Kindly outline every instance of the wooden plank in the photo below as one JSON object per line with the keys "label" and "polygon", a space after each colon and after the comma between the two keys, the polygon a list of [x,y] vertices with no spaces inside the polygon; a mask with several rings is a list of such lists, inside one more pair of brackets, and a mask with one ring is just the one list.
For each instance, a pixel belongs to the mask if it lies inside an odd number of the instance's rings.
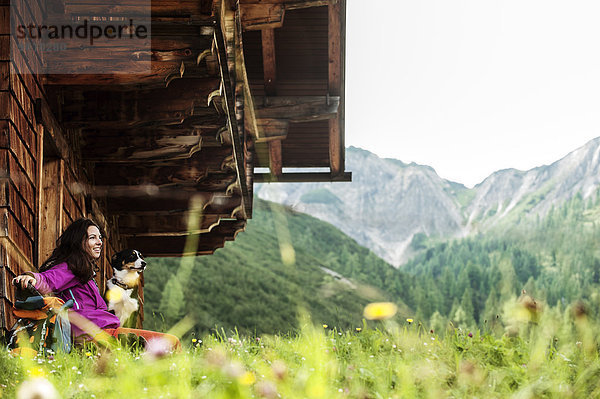
{"label": "wooden plank", "polygon": [[[194,212],[186,212],[175,215],[154,215],[150,217],[139,215],[123,215],[119,216],[118,221],[119,228],[123,237],[142,236],[179,235],[207,233],[216,227],[223,218],[229,218],[230,215],[225,214],[221,215],[201,214],[199,215]],[[193,230],[189,230],[189,218],[191,217],[200,219],[198,229]]]}
{"label": "wooden plank", "polygon": [[35,101],[25,87],[18,73],[12,73],[10,77],[10,88],[17,103],[27,119],[33,123],[35,120],[35,111],[34,107]]}
{"label": "wooden plank", "polygon": [[9,61],[0,61],[0,91],[6,91],[9,89],[10,79],[10,65]]}
{"label": "wooden plank", "polygon": [[20,107],[15,98],[11,92],[9,118],[11,119],[16,129],[16,131],[31,154],[35,154],[37,150],[37,135],[34,126],[35,120],[30,120]]}
{"label": "wooden plank", "polygon": [[255,141],[260,142],[264,142],[272,140],[281,140],[286,138],[288,133],[289,127],[289,120],[278,119],[262,118],[256,120],[257,126],[259,130],[260,134],[260,138]]}
{"label": "wooden plank", "polygon": [[262,29],[261,32],[262,47],[263,69],[265,92],[268,96],[276,96],[276,64],[275,41],[274,29]]}
{"label": "wooden plank", "polygon": [[[23,81],[26,88],[28,92],[33,99],[40,97],[43,90],[40,85],[40,77],[32,73],[32,69],[28,65],[25,60],[20,53],[13,56],[10,65],[10,71],[11,75],[17,75]],[[14,40],[13,43],[14,46]]]}
{"label": "wooden plank", "polygon": [[39,256],[40,260],[45,259],[50,255],[63,228],[63,184],[63,177],[64,161],[60,159],[48,159],[43,161],[42,170],[42,184],[40,194],[42,199],[40,213],[42,216],[40,223],[39,246]]}
{"label": "wooden plank", "polygon": [[63,193],[64,202],[63,206],[65,210],[67,210],[72,219],[75,220],[84,216],[83,210],[82,210],[77,201],[68,189],[66,185],[63,185],[64,195]]}
{"label": "wooden plank", "polygon": [[47,133],[47,136],[49,140],[55,148],[60,158],[67,160],[70,165],[74,165],[76,164],[73,152],[71,149],[71,145],[65,136],[62,128],[56,120],[56,119],[45,99],[41,98],[36,101],[36,116],[37,122],[43,126],[45,134]]}
{"label": "wooden plank", "polygon": [[[340,100],[339,96],[326,97],[328,96],[286,96],[281,98],[275,97],[257,97],[256,102],[257,106],[256,113],[257,118],[263,119],[279,119],[288,120],[292,122],[306,122],[331,119],[336,117],[338,112]],[[262,101],[263,106],[260,105]]]}
{"label": "wooden plank", "polygon": [[34,230],[35,225],[34,222],[34,215],[33,211],[24,201],[20,195],[16,191],[10,184],[7,188],[9,199],[8,206],[9,204],[10,209],[14,214],[17,220],[23,227],[26,231],[31,239],[33,239],[35,231]]}
{"label": "wooden plank", "polygon": [[240,0],[240,4],[244,6],[252,4],[280,4],[284,6],[286,10],[294,10],[299,9],[316,7],[325,6],[329,4],[331,0]]}
{"label": "wooden plank", "polygon": [[[28,36],[24,39],[17,41],[17,37],[11,35],[10,39],[11,45],[11,59],[14,60],[20,58],[22,63],[26,64],[30,72],[38,77],[42,72],[43,59],[36,49],[39,43],[36,42]],[[23,18],[23,15],[27,15],[28,11],[23,9],[25,5],[20,1],[16,1],[17,7],[11,7],[11,11],[15,19],[18,24],[28,25],[37,19]],[[27,73],[25,69],[19,69],[20,73]],[[37,21],[42,20],[39,17]]]}
{"label": "wooden plank", "polygon": [[1,93],[0,91],[0,119],[4,119],[8,120],[11,119],[11,113],[10,115],[12,97],[11,99],[11,97],[10,92],[6,91],[2,91]]}
{"label": "wooden plank", "polygon": [[289,183],[325,182],[348,182],[352,181],[352,172],[345,172],[342,174],[335,175],[325,172],[320,173],[316,172],[307,173],[299,172],[297,173],[283,173],[280,177],[275,177],[268,173],[255,173],[254,175],[255,183],[270,183],[272,182]]}
{"label": "wooden plank", "polygon": [[11,60],[10,47],[10,36],[6,35],[0,35],[0,61],[9,61]]}
{"label": "wooden plank", "polygon": [[281,4],[240,4],[241,18],[241,25],[244,30],[248,30],[269,29],[278,28],[283,25],[285,12],[285,7]]}
{"label": "wooden plank", "polygon": [[[6,159],[10,179],[31,210],[35,210],[35,187],[33,183],[26,174],[12,152],[8,152],[8,155],[2,154],[3,163],[6,156]],[[0,154],[7,150],[0,149]]]}
{"label": "wooden plank", "polygon": [[6,237],[10,239],[23,255],[23,256],[30,265],[33,260],[33,240],[29,237],[27,233],[17,221],[13,213],[6,208],[0,208],[0,237]]}
{"label": "wooden plank", "polygon": [[[6,148],[10,150],[15,157],[20,167],[25,173],[32,183],[36,181],[37,177],[37,169],[36,162],[32,155],[23,141],[20,135],[18,135],[15,127],[11,123],[7,123],[7,146],[0,140],[0,148]],[[2,124],[0,124],[0,131],[3,131]]]}
{"label": "wooden plank", "polygon": [[10,33],[10,6],[8,5],[0,5],[0,35],[9,35]]}
{"label": "wooden plank", "polygon": [[[243,200],[243,208],[249,212],[252,210],[252,198],[248,196],[248,187],[245,178],[245,172],[243,155],[242,138],[239,131],[244,127],[239,127],[236,119],[234,107],[234,89],[231,84],[232,81],[229,70],[226,44],[225,43],[226,35],[225,31],[217,30],[214,35],[222,81],[222,87],[224,91],[223,99],[229,122],[228,125],[229,132],[232,138],[232,143],[233,151],[236,167],[235,169],[240,186]],[[222,29],[226,28],[222,26]]]}
{"label": "wooden plank", "polygon": [[269,150],[269,165],[271,173],[274,177],[278,177],[282,175],[282,169],[283,165],[282,158],[282,153],[281,149],[282,147],[281,140],[274,140],[268,142]]}
{"label": "wooden plank", "polygon": [[82,180],[81,173],[75,174],[75,171],[79,171],[78,165],[69,165],[65,163],[64,174],[63,172],[64,186],[66,190],[65,195],[69,195],[74,202],[77,208],[77,213],[82,217],[84,216],[85,202],[84,196],[86,193],[86,186]]}
{"label": "wooden plank", "polygon": [[[342,63],[341,42],[342,39],[341,34],[342,27],[341,12],[341,0],[339,1],[330,3],[328,7],[328,35],[329,39],[328,46],[329,59],[328,74],[328,93],[332,96],[339,96],[342,91],[342,77],[341,72],[343,67]],[[342,173],[344,169],[343,160],[343,154],[342,131],[340,125],[340,114],[329,120],[329,145],[330,167],[332,174],[337,174]]]}

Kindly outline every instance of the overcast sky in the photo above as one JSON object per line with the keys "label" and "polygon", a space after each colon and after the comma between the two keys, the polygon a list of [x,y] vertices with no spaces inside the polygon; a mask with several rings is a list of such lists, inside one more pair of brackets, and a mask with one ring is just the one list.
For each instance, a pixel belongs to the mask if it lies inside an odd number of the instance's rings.
{"label": "overcast sky", "polygon": [[471,186],[480,182],[495,170],[512,167],[525,170],[555,161],[600,134],[600,1],[512,0],[373,0],[369,1],[347,0],[346,73],[346,144],[361,147],[379,155],[432,166],[442,177]]}

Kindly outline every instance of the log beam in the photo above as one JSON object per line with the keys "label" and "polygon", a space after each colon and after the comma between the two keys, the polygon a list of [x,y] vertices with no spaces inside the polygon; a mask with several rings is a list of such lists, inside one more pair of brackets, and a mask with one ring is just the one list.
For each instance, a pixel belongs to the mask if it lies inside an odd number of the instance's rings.
{"label": "log beam", "polygon": [[254,173],[254,179],[255,183],[269,183],[273,182],[290,183],[321,182],[348,182],[352,181],[352,172],[345,172],[341,174],[336,174],[324,172],[320,173],[304,173],[300,172],[298,173],[283,173],[280,177],[275,177],[271,174],[267,173]]}
{"label": "log beam", "polygon": [[[343,38],[342,29],[346,29],[341,23],[346,19],[342,15],[342,11],[346,12],[344,0],[331,1],[328,7],[328,56],[329,60],[328,67],[328,94],[334,96],[343,96],[343,51],[342,42]],[[338,112],[329,122],[329,145],[330,167],[332,174],[338,174],[343,173],[345,167],[344,162],[343,121],[343,116]]]}
{"label": "log beam", "polygon": [[241,18],[241,24],[243,29],[249,31],[249,30],[272,29],[282,27],[285,13],[285,7],[281,4],[240,4]]}
{"label": "log beam", "polygon": [[276,178],[280,177],[282,174],[282,169],[283,165],[282,158],[282,140],[274,140],[268,142],[269,150],[269,167],[272,175]]}
{"label": "log beam", "polygon": [[264,119],[278,119],[287,120],[291,122],[307,122],[311,121],[333,119],[337,116],[340,103],[340,96],[287,96],[261,97],[257,96],[255,100],[257,118]]}

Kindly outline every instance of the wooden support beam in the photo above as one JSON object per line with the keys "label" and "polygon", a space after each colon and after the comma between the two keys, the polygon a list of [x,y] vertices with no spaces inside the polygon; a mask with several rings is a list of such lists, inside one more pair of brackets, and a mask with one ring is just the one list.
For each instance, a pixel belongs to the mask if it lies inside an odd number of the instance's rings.
{"label": "wooden support beam", "polygon": [[[146,212],[157,212],[168,211],[177,212],[190,210],[192,200],[199,198],[204,203],[202,214],[227,214],[232,215],[235,209],[240,206],[242,202],[242,198],[237,195],[228,196],[217,193],[183,190],[179,189],[167,190],[161,189],[150,195],[145,195],[139,192],[134,192],[128,193],[120,189],[119,196],[111,196],[105,197],[109,214],[120,214],[143,211]],[[155,189],[150,186],[149,191]]]}
{"label": "wooden support beam", "polygon": [[[237,234],[245,229],[246,221],[231,220],[233,221],[222,221],[218,227],[209,233],[178,236],[158,236],[161,243],[160,247],[156,245],[157,238],[152,236],[138,237],[131,237],[127,239],[127,246],[133,248],[139,249],[146,256],[171,256],[194,255],[204,255],[214,253],[215,249],[223,247],[226,241],[232,241],[237,235]],[[196,242],[197,246],[190,252],[186,252],[186,245],[187,241]]]}
{"label": "wooden support beam", "polygon": [[278,119],[287,120],[291,122],[307,122],[311,121],[333,119],[337,116],[340,102],[340,96],[289,96],[283,97],[276,96],[274,97],[256,97],[255,101],[257,118],[264,119]]}
{"label": "wooden support beam", "polygon": [[241,24],[243,29],[248,31],[249,30],[272,29],[281,27],[283,24],[285,9],[284,5],[280,4],[240,4],[241,18]]}
{"label": "wooden support beam", "polygon": [[135,92],[93,91],[83,92],[69,98],[62,108],[64,126],[73,128],[118,129],[137,127],[148,125],[181,124],[188,118],[193,116],[204,117],[208,120],[212,120],[218,115],[216,109],[207,106],[206,101],[209,94],[219,86],[219,78],[209,78],[207,79],[182,79],[174,81],[168,88],[149,90],[142,90]]}
{"label": "wooden support beam", "polygon": [[[342,96],[343,92],[343,58],[342,41],[343,39],[342,30],[346,28],[343,25],[342,11],[345,11],[345,3],[342,4],[344,0],[337,0],[331,2],[328,7],[328,56],[329,60],[328,67],[328,94],[334,96]],[[329,126],[329,145],[330,165],[331,173],[335,175],[344,172],[344,152],[342,116],[339,112],[334,118],[330,119]]]}
{"label": "wooden support beam", "polygon": [[[232,216],[228,214],[198,214],[194,212],[186,212],[184,213],[159,215],[161,214],[147,215],[142,216],[134,214],[121,215],[117,216],[119,228],[121,235],[125,237],[142,236],[178,236],[190,234],[198,234],[211,232],[224,220],[228,219]],[[194,230],[189,230],[190,218],[198,218],[198,229]]]}
{"label": "wooden support beam", "polygon": [[286,139],[289,128],[289,121],[280,119],[261,118],[256,120],[258,129],[260,133],[260,137],[256,142],[262,142],[274,140],[281,140]]}
{"label": "wooden support beam", "polygon": [[232,140],[233,155],[236,167],[236,173],[240,186],[243,202],[243,208],[250,214],[252,207],[252,199],[249,195],[248,185],[245,176],[245,169],[242,139],[240,132],[243,127],[239,128],[235,113],[234,89],[231,83],[232,81],[228,65],[228,61],[227,50],[225,42],[226,40],[223,23],[215,32],[215,41],[222,80],[220,85],[223,89],[223,101],[228,117],[228,126]]}
{"label": "wooden support beam", "polygon": [[254,179],[255,183],[269,183],[273,182],[288,183],[297,183],[320,182],[348,182],[352,181],[352,172],[345,172],[341,174],[334,174],[325,172],[319,173],[302,173],[283,173],[278,178],[268,173],[254,173]]}
{"label": "wooden support beam", "polygon": [[261,30],[263,69],[265,93],[269,96],[276,96],[276,62],[274,29],[270,28]]}
{"label": "wooden support beam", "polygon": [[262,5],[269,4],[279,4],[284,6],[285,10],[291,10],[324,6],[327,6],[330,2],[330,0],[240,0],[240,5],[244,6],[262,4]]}
{"label": "wooden support beam", "polygon": [[282,158],[282,144],[281,140],[274,140],[268,142],[269,150],[269,165],[271,173],[276,178],[282,176],[282,169],[283,165]]}
{"label": "wooden support beam", "polygon": [[156,161],[188,159],[201,150],[202,146],[202,136],[180,136],[163,138],[155,140],[150,140],[140,137],[138,141],[140,145],[136,145],[132,143],[123,143],[124,145],[117,143],[106,141],[101,145],[89,145],[82,151],[84,159],[88,161],[105,161],[114,163],[129,164],[134,164],[145,161]]}
{"label": "wooden support beam", "polygon": [[61,159],[48,159],[43,161],[40,196],[40,230],[38,246],[38,255],[40,260],[43,261],[48,258],[52,251],[56,246],[56,241],[62,232],[64,192],[64,161]]}

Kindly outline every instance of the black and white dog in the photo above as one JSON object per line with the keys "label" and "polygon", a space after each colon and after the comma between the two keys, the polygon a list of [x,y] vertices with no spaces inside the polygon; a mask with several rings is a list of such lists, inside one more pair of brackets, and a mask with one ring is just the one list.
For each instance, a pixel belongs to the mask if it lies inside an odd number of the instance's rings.
{"label": "black and white dog", "polygon": [[126,249],[115,254],[111,259],[111,266],[113,270],[113,277],[107,281],[107,289],[106,296],[108,303],[108,309],[113,311],[120,320],[122,327],[131,314],[138,310],[139,306],[138,300],[132,297],[134,289],[139,283],[140,276],[146,267],[146,263],[142,255],[139,251],[131,249]]}

